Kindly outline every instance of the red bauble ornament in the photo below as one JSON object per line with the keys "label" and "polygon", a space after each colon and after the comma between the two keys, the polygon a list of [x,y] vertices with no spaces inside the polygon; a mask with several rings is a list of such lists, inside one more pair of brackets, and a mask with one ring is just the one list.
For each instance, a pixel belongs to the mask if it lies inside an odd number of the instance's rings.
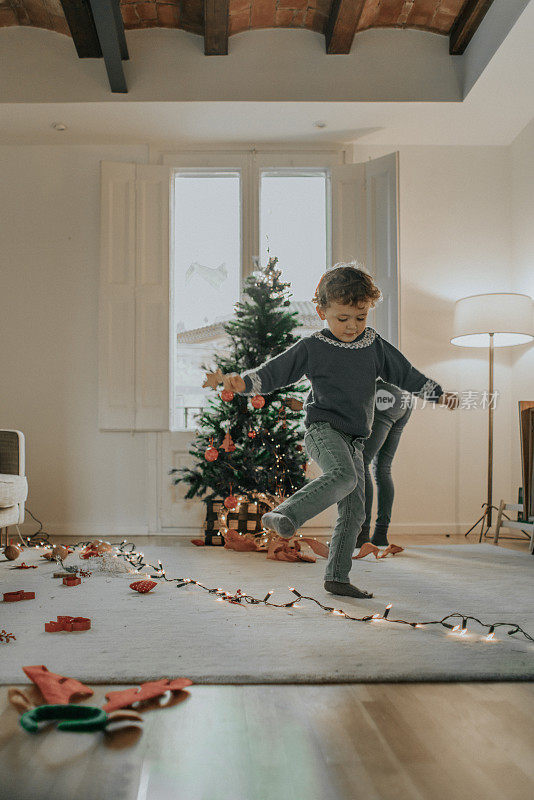
{"label": "red bauble ornament", "polygon": [[230,495],[224,499],[224,504],[227,509],[235,509],[238,504],[238,501],[236,497],[232,495]]}
{"label": "red bauble ornament", "polygon": [[252,429],[248,432],[248,437],[252,439],[256,436],[256,431]]}
{"label": "red bauble ornament", "polygon": [[223,401],[229,402],[233,400],[234,396],[234,392],[225,389],[221,392],[220,396]]}
{"label": "red bauble ornament", "polygon": [[217,449],[211,446],[206,449],[204,456],[207,461],[210,462],[216,461],[219,455],[219,454]]}
{"label": "red bauble ornament", "polygon": [[254,395],[256,396],[252,397],[251,402],[252,406],[256,409],[260,409],[261,408],[265,405],[265,399],[263,396],[259,395]]}

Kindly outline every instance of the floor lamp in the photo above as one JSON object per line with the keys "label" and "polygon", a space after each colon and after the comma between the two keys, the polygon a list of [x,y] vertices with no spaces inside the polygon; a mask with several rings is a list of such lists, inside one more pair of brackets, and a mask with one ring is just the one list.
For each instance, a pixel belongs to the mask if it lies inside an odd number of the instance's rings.
{"label": "floor lamp", "polygon": [[494,348],[526,344],[534,339],[533,314],[532,300],[528,295],[512,293],[492,293],[471,296],[458,300],[455,305],[453,336],[450,340],[452,344],[465,347],[489,348],[489,387],[488,430],[487,485],[487,499],[483,505],[484,513],[465,534],[466,537],[478,524],[482,523],[479,542],[492,525],[493,445],[493,427],[494,357]]}

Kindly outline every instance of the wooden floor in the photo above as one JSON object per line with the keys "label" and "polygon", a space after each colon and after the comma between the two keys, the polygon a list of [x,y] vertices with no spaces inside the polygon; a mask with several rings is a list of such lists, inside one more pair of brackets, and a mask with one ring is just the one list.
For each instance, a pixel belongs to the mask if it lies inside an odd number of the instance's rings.
{"label": "wooden floor", "polygon": [[[188,699],[172,707],[145,712],[142,732],[122,732],[109,737],[101,733],[75,735],[52,730],[31,736],[18,725],[19,714],[7,703],[7,686],[0,687],[0,800],[229,800],[428,800],[530,800],[534,795],[534,684],[526,683],[403,684],[192,686]],[[477,542],[478,536],[395,536],[395,542],[403,545]],[[89,704],[103,705],[105,692],[120,687],[97,686]],[[528,542],[501,540],[501,545],[523,550],[528,559]],[[135,542],[141,546],[149,540],[138,538]]]}

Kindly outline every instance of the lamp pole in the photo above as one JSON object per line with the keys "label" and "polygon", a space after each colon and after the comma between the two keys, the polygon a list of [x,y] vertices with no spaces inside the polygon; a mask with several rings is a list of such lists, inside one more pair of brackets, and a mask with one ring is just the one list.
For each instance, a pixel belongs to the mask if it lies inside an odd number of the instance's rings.
{"label": "lamp pole", "polygon": [[492,400],[493,396],[494,370],[494,333],[490,333],[489,362],[489,409],[488,432],[488,465],[487,488],[487,530],[491,529],[492,521],[492,490],[493,468],[493,404]]}

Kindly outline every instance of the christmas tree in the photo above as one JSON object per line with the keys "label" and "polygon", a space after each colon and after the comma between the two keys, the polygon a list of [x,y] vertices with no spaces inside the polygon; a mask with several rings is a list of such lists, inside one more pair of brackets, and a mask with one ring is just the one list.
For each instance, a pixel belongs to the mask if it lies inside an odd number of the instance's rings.
{"label": "christmas tree", "polygon": [[[171,469],[169,474],[174,474],[173,483],[185,482],[189,485],[186,498],[203,497],[205,502],[217,498],[228,499],[240,494],[250,501],[257,501],[262,493],[282,497],[291,494],[305,484],[306,455],[300,442],[302,435],[298,428],[301,417],[301,397],[307,386],[300,384],[267,395],[251,397],[223,391],[213,397],[198,418],[197,434],[189,452],[196,462],[192,468]],[[240,373],[258,367],[296,342],[300,338],[293,333],[300,325],[296,313],[289,310],[289,284],[282,281],[277,257],[271,257],[267,266],[253,273],[245,282],[244,299],[235,305],[235,318],[223,326],[230,343],[224,355],[214,356],[216,367],[224,373]],[[232,500],[226,506],[232,508]]]}

